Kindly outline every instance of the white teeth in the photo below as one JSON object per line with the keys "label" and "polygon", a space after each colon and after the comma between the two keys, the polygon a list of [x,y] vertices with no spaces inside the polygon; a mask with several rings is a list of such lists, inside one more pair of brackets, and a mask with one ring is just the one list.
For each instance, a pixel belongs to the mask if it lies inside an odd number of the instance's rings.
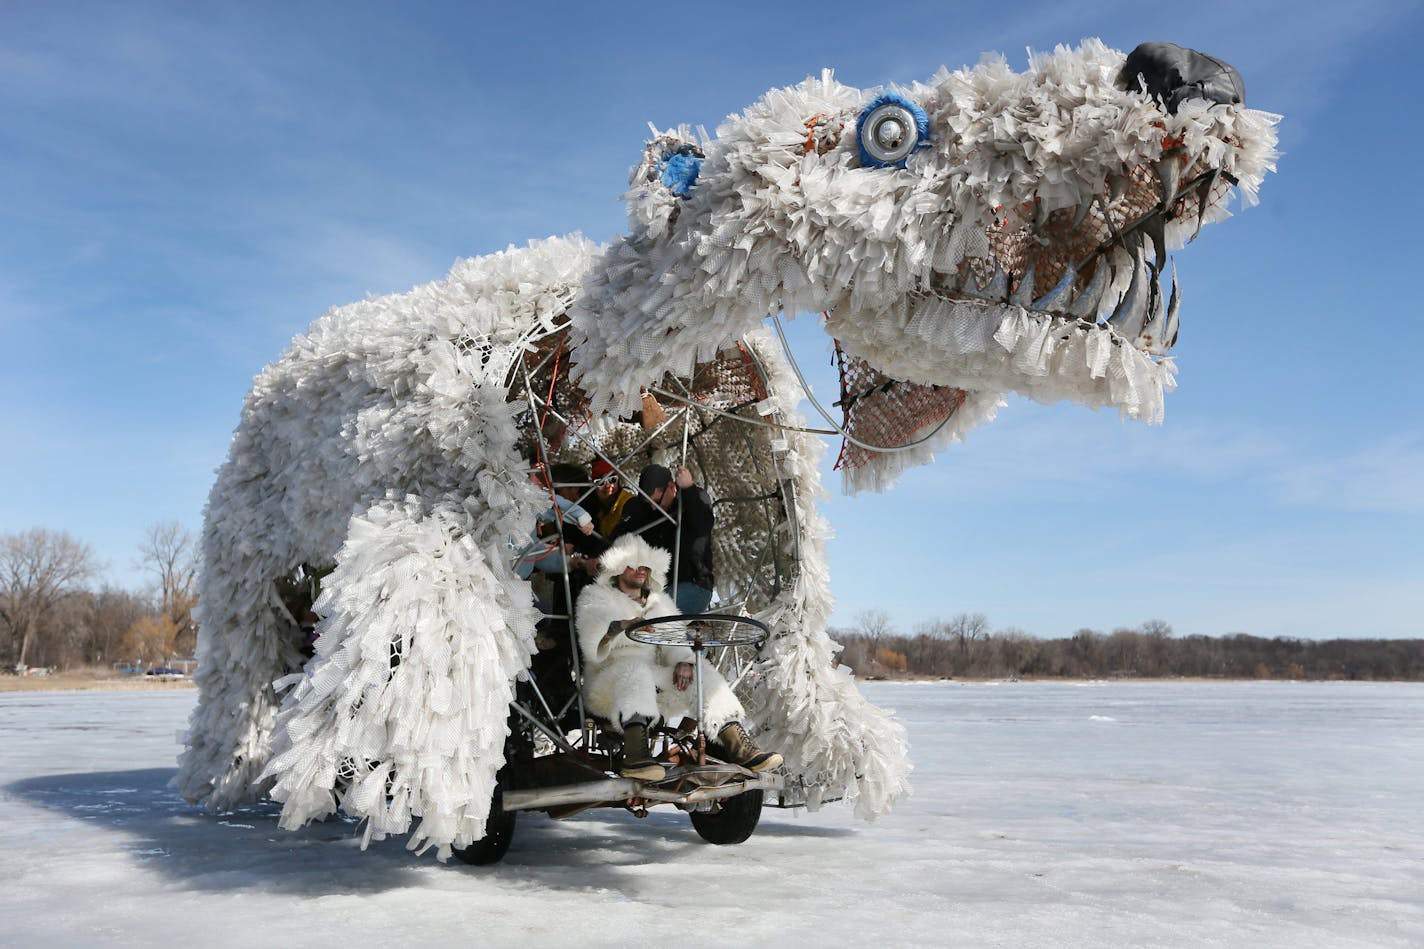
{"label": "white teeth", "polygon": [[1034,268],[1031,263],[1027,270],[1020,279],[1008,303],[1028,310],[1033,304]]}
{"label": "white teeth", "polygon": [[1134,250],[1133,271],[1131,281],[1127,290],[1107,322],[1123,337],[1129,340],[1135,339],[1140,333],[1146,318],[1150,282],[1147,263],[1140,247]]}
{"label": "white teeth", "polygon": [[1162,207],[1166,211],[1172,207],[1177,197],[1181,176],[1185,166],[1185,153],[1180,149],[1173,149],[1163,155],[1152,167],[1160,182],[1163,195]]}
{"label": "white teeth", "polygon": [[[1009,305],[1095,325],[1105,305],[1113,307],[1102,326],[1111,327],[1113,345],[1128,344],[1153,356],[1164,356],[1175,343],[1179,329],[1180,294],[1173,262],[1170,301],[1160,281],[1168,262],[1165,231],[1171,207],[1181,196],[1181,174],[1185,166],[1185,152],[1174,148],[1152,167],[1162,186],[1163,204],[1119,228],[1108,208],[1126,193],[1132,181],[1124,174],[1110,176],[1105,193],[1087,195],[1076,205],[1069,230],[1078,231],[1096,206],[1111,236],[1077,266],[1069,265],[1053,287],[1037,298],[1033,298],[1036,282],[1033,263],[1014,281],[995,260],[993,276],[980,287],[972,270],[967,268],[962,281],[952,281],[947,291],[959,297]],[[1127,288],[1114,305],[1107,295],[1120,272],[1111,260],[1121,249],[1131,258],[1132,273]],[[1189,190],[1198,197],[1197,228],[1199,232],[1219,171],[1193,182]],[[1036,196],[1032,231],[1042,229],[1051,216],[1044,202]],[[1093,265],[1092,278],[1078,291],[1079,271]],[[951,284],[961,282],[959,290]]]}
{"label": "white teeth", "polygon": [[1176,344],[1179,327],[1179,313],[1181,298],[1179,293],[1175,265],[1173,261],[1171,295],[1167,310],[1167,315],[1164,329],[1162,335],[1163,339],[1162,346],[1163,352],[1170,350]]}
{"label": "white teeth", "polygon": [[1079,228],[1090,212],[1092,207],[1095,202],[1095,196],[1090,196],[1080,201],[1076,209],[1074,217],[1072,222],[1071,229],[1075,231]]}
{"label": "white teeth", "polygon": [[1045,225],[1051,213],[1051,211],[1047,203],[1041,199],[1035,198],[1035,216],[1032,228],[1033,233],[1039,233]]}
{"label": "white teeth", "polygon": [[1138,336],[1134,341],[1134,347],[1154,355],[1163,355],[1164,349],[1161,345],[1165,323],[1166,310],[1160,288],[1155,278],[1149,281],[1149,298],[1147,319]]}
{"label": "white teeth", "polygon": [[1076,270],[1070,266],[1056,285],[1042,297],[1032,303],[1032,309],[1039,311],[1058,313],[1063,313],[1071,300],[1076,278]]}
{"label": "white teeth", "polygon": [[1130,177],[1124,174],[1110,175],[1108,179],[1109,195],[1109,199],[1108,203],[1114,203],[1125,195],[1130,185]]}
{"label": "white teeth", "polygon": [[1204,217],[1210,201],[1211,194],[1220,176],[1220,169],[1213,169],[1209,176],[1203,180],[1197,187],[1196,194],[1198,201],[1198,208],[1196,226],[1191,239],[1195,240],[1199,234],[1204,222]]}
{"label": "white teeth", "polygon": [[1110,283],[1110,267],[1106,259],[1099,258],[1095,271],[1087,286],[1078,296],[1068,311],[1068,315],[1078,319],[1095,322],[1100,304],[1105,290]]}
{"label": "white teeth", "polygon": [[1120,232],[1110,216],[1108,209],[1109,205],[1109,201],[1099,194],[1096,199],[1099,204],[1102,215],[1106,226],[1114,240],[1121,240]]}
{"label": "white teeth", "polygon": [[986,286],[979,288],[975,286],[975,282],[971,277],[967,279],[961,292],[963,296],[999,303],[1003,303],[1008,295],[1008,278],[1001,266],[996,263],[994,275]]}
{"label": "white teeth", "polygon": [[1166,258],[1165,219],[1164,214],[1152,213],[1141,223],[1140,230],[1150,239],[1154,252],[1154,263],[1153,270],[1154,276],[1161,273],[1165,264]]}

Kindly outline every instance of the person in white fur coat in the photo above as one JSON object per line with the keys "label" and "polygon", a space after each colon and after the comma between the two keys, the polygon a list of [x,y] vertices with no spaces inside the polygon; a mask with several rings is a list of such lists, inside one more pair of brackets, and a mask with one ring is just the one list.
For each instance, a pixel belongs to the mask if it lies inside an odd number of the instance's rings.
{"label": "person in white fur coat", "polygon": [[[588,709],[624,733],[623,777],[658,781],[667,772],[651,755],[648,728],[659,719],[674,722],[696,714],[696,691],[692,689],[695,655],[690,647],[643,644],[624,635],[640,619],[678,614],[676,604],[663,591],[671,556],[634,534],[621,537],[603,554],[597,578],[578,597],[575,623],[584,662],[585,698]],[[702,679],[706,732],[717,736],[711,750],[719,757],[758,772],[781,765],[782,755],[757,749],[741,723],[745,711],[726,680],[712,664],[702,659]]]}

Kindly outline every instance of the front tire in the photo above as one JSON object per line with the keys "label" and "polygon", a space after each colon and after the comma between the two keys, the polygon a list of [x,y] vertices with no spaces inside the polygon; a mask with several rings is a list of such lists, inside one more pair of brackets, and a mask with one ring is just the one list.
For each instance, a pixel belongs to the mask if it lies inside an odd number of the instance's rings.
{"label": "front tire", "polygon": [[487,820],[484,837],[463,848],[455,847],[452,852],[459,860],[467,864],[481,866],[494,864],[503,859],[511,844],[516,823],[518,811],[506,811],[503,807],[503,792],[508,784],[509,765],[507,763],[498,773]]}
{"label": "front tire", "polygon": [[720,801],[720,808],[712,811],[694,811],[689,814],[695,830],[705,841],[715,845],[729,845],[742,843],[750,837],[758,824],[763,804],[763,789],[753,789]]}

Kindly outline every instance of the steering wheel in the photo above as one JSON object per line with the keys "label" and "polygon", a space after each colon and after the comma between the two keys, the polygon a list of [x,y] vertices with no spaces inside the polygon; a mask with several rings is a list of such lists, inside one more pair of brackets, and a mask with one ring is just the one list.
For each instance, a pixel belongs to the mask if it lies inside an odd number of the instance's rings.
{"label": "steering wheel", "polygon": [[[696,649],[704,647],[750,645],[760,650],[770,635],[770,628],[761,621],[750,617],[727,614],[708,613],[704,614],[680,614],[655,617],[637,621],[637,625],[626,630],[625,634],[631,639],[641,643],[666,646],[685,645]],[[717,624],[727,627],[720,631],[705,629],[705,624]]]}

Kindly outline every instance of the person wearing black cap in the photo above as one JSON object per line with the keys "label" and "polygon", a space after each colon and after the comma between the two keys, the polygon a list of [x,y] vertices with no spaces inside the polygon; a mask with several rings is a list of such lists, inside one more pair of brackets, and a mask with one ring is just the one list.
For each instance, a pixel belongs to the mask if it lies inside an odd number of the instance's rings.
{"label": "person wearing black cap", "polygon": [[695,484],[690,469],[682,465],[674,472],[662,465],[650,464],[644,468],[639,477],[640,495],[626,503],[615,537],[636,532],[654,546],[676,554],[675,600],[681,614],[704,613],[710,604],[715,586],[713,563],[712,536],[715,520],[711,498],[705,489]]}

